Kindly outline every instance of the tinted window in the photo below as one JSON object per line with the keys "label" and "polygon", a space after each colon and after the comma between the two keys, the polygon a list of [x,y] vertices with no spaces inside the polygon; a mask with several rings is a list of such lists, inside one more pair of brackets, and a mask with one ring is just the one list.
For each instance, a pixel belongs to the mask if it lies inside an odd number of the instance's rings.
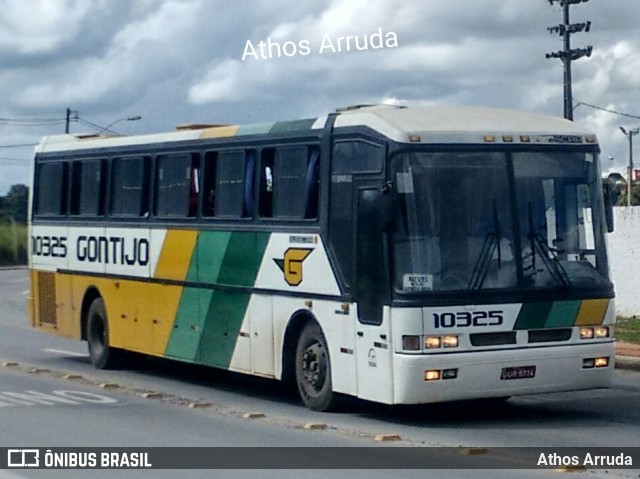
{"label": "tinted window", "polygon": [[262,153],[260,173],[260,213],[262,217],[273,217],[299,219],[317,217],[319,182],[319,149],[305,146],[266,148]]}
{"label": "tinted window", "polygon": [[104,168],[105,162],[102,160],[83,160],[74,162],[72,168],[72,180],[71,215],[94,216],[104,215]]}
{"label": "tinted window", "polygon": [[246,155],[244,150],[239,151],[226,151],[218,153],[216,164],[217,169],[216,173],[215,206],[216,216],[237,217],[242,217],[245,212],[244,202],[245,192]]}
{"label": "tinted window", "polygon": [[160,155],[157,160],[156,181],[155,212],[156,216],[195,216],[197,208],[197,195],[198,191],[196,158],[190,154]]}
{"label": "tinted window", "polygon": [[55,216],[66,214],[66,206],[67,163],[48,163],[39,165],[38,170],[36,184],[36,214],[40,215]]}
{"label": "tinted window", "polygon": [[340,141],[335,143],[333,162],[333,174],[357,173],[374,172],[380,172],[383,165],[385,154],[385,150],[382,146],[363,141]]}
{"label": "tinted window", "polygon": [[142,216],[148,213],[147,201],[148,181],[148,158],[137,157],[135,158],[118,158],[113,161],[111,209],[111,214],[119,216]]}

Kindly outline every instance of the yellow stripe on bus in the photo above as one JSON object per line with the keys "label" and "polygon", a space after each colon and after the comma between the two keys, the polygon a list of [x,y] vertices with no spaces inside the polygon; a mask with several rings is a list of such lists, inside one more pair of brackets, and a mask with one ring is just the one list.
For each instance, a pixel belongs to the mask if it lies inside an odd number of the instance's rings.
{"label": "yellow stripe on bus", "polygon": [[200,137],[202,139],[215,138],[230,137],[235,136],[237,131],[239,128],[238,124],[233,126],[229,126],[213,127],[202,130]]}
{"label": "yellow stripe on bus", "polygon": [[603,323],[609,304],[609,299],[592,299],[590,300],[583,300],[579,310],[575,324],[576,326],[595,325],[599,325]]}
{"label": "yellow stripe on bus", "polygon": [[169,230],[166,235],[162,249],[154,275],[158,279],[169,279],[182,281],[186,278],[197,239],[198,231],[180,230]]}

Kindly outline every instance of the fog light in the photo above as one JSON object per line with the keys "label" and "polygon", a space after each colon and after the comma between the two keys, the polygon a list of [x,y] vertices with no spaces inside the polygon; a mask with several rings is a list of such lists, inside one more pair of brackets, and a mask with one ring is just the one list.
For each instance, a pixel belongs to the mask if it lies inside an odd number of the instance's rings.
{"label": "fog light", "polygon": [[459,343],[458,336],[444,336],[442,339],[442,343],[444,348],[451,348],[458,347]]}
{"label": "fog light", "polygon": [[580,328],[580,338],[583,339],[593,339],[594,337],[594,329],[592,328]]}
{"label": "fog light", "polygon": [[441,338],[436,336],[428,336],[426,337],[425,338],[425,347],[429,349],[436,348],[440,348],[441,346]]}
{"label": "fog light", "polygon": [[609,337],[610,333],[609,328],[604,326],[600,326],[602,327],[596,327],[594,330],[594,334],[595,338],[605,338]]}
{"label": "fog light", "polygon": [[607,367],[609,363],[609,358],[607,357],[598,357],[600,358],[595,358],[595,367],[598,368]]}
{"label": "fog light", "polygon": [[589,368],[594,368],[595,364],[595,359],[593,358],[585,358],[584,360],[583,358],[582,368],[586,369]]}
{"label": "fog light", "polygon": [[441,376],[441,371],[439,370],[427,370],[424,375],[425,379],[425,381],[432,381],[439,380]]}
{"label": "fog light", "polygon": [[404,350],[415,351],[419,351],[421,348],[420,340],[420,336],[414,335],[403,335],[402,338],[402,346]]}
{"label": "fog light", "polygon": [[456,379],[457,377],[457,369],[446,369],[442,371],[442,378],[443,380],[452,379]]}

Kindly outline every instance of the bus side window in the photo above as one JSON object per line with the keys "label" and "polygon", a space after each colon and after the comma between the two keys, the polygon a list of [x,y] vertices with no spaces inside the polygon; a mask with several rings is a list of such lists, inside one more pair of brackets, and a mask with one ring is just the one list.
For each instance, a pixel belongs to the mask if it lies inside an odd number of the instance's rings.
{"label": "bus side window", "polygon": [[72,215],[87,216],[104,216],[105,180],[105,169],[106,161],[99,159],[97,160],[82,160],[73,162],[72,167],[71,202],[70,212]]}
{"label": "bus side window", "polygon": [[116,216],[135,217],[140,217],[147,216],[149,212],[148,198],[149,174],[149,157],[126,157],[113,159],[111,198],[111,214]]}
{"label": "bus side window", "polygon": [[222,217],[242,218],[245,213],[245,195],[246,153],[244,150],[235,150],[230,151],[222,151],[218,153],[216,169],[215,206],[216,215]]}
{"label": "bus side window", "polygon": [[204,159],[203,170],[203,202],[202,213],[204,217],[214,217],[216,214],[216,210],[215,206],[216,202],[216,185],[217,163],[217,152],[207,152]]}
{"label": "bus side window", "polygon": [[67,172],[68,164],[61,162],[39,164],[36,181],[36,195],[35,214],[43,216],[61,216],[66,214],[67,180]]}
{"label": "bus side window", "polygon": [[259,188],[259,196],[258,203],[260,216],[268,218],[273,217],[274,178],[275,148],[264,148],[261,153]]}
{"label": "bus side window", "polygon": [[162,155],[157,158],[155,209],[155,215],[162,217],[195,217],[197,210],[197,198],[198,184],[197,180],[198,166],[198,154],[172,154],[170,155]]}

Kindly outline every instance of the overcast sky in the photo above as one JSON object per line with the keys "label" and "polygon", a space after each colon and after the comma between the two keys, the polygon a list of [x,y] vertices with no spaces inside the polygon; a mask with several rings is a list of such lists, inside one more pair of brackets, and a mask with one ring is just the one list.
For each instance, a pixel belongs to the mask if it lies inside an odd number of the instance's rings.
{"label": "overcast sky", "polygon": [[[141,121],[116,123],[112,129],[124,135],[172,130],[179,123],[245,123],[321,116],[341,106],[364,103],[397,102],[403,104],[472,104],[522,109],[563,116],[562,64],[558,59],[545,59],[545,53],[562,49],[561,37],[548,33],[547,27],[562,23],[561,7],[541,0],[0,0],[0,195],[15,183],[28,183],[33,146],[7,146],[37,143],[42,135],[63,133],[66,108],[77,111],[81,121],[71,123],[72,133],[98,131],[87,122],[104,126],[123,118],[140,115]],[[592,0],[571,7],[571,23],[592,20],[591,32],[572,35],[572,48],[594,45],[593,56],[573,62],[574,105],[583,102],[640,117],[640,11],[637,0]],[[628,142],[618,128],[640,126],[640,121],[581,105],[575,108],[575,120],[598,133],[602,149],[604,170],[626,172]],[[327,41],[337,50],[339,36],[358,36],[360,51],[351,39],[349,51],[333,52]],[[259,49],[268,40],[281,46],[280,58],[276,47]],[[26,120],[47,120],[47,125],[31,126]],[[384,47],[373,36],[380,31]],[[636,139],[640,164],[640,134]]]}

